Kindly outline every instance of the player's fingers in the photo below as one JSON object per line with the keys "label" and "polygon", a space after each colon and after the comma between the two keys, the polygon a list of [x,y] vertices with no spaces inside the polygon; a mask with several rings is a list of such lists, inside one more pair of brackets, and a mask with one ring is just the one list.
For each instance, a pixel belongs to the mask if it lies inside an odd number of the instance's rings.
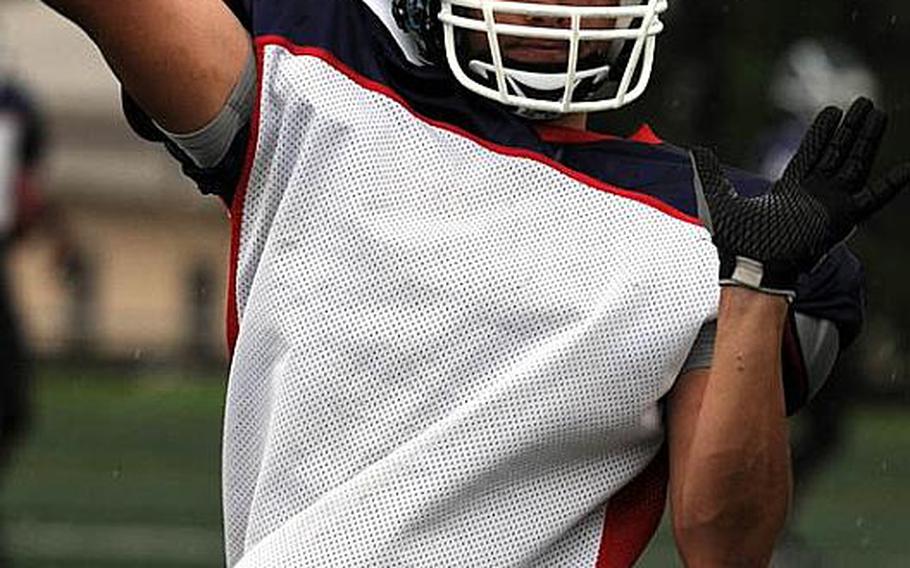
{"label": "player's fingers", "polygon": [[836,107],[830,105],[820,112],[805,135],[798,150],[787,166],[783,175],[784,179],[797,183],[804,179],[817,164],[837,129],[843,115],[843,111]]}
{"label": "player's fingers", "polygon": [[844,119],[827,146],[818,166],[822,174],[833,175],[840,168],[847,157],[866,120],[867,115],[874,109],[874,104],[867,98],[860,96],[851,106]]}
{"label": "player's fingers", "polygon": [[838,174],[838,179],[843,187],[852,193],[862,189],[869,175],[880,147],[887,125],[887,114],[874,108],[868,114],[866,120],[855,141],[847,159]]}
{"label": "player's fingers", "polygon": [[857,208],[859,220],[864,220],[886,205],[902,191],[910,187],[910,163],[905,163],[893,169],[866,189],[854,195],[854,202]]}

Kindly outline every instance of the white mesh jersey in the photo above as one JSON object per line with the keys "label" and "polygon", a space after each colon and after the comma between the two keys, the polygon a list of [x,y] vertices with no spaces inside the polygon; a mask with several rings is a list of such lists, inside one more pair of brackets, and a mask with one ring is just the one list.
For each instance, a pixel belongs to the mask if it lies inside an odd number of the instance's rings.
{"label": "white mesh jersey", "polygon": [[664,207],[609,190],[542,158],[472,139],[457,129],[423,119],[395,97],[319,50],[298,48],[273,38],[260,38],[260,98],[249,171],[234,202],[234,295],[237,328],[226,413],[224,467],[227,564],[244,566],[603,566],[611,497],[644,470],[663,444],[660,398],[669,391],[703,323],[714,316],[718,297],[716,253],[707,230]]}

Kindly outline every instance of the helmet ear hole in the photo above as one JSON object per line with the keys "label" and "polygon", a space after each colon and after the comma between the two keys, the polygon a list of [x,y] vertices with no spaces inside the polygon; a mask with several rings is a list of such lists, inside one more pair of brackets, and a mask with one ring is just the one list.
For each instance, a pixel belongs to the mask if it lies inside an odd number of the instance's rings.
{"label": "helmet ear hole", "polygon": [[415,40],[421,57],[430,63],[442,65],[445,61],[445,49],[443,43],[442,23],[437,19],[441,9],[441,0],[392,0],[392,12],[397,25]]}

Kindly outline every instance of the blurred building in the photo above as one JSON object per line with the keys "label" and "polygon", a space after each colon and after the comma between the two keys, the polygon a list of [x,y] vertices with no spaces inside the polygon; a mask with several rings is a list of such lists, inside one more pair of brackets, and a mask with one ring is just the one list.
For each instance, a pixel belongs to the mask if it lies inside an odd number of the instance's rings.
{"label": "blurred building", "polygon": [[160,147],[139,141],[130,131],[121,114],[118,87],[97,50],[80,31],[35,0],[0,0],[0,32],[12,52],[12,65],[44,109],[50,145],[41,180],[49,201],[59,213],[52,221],[66,223],[72,254],[63,261],[46,232],[39,230],[17,249],[12,262],[21,316],[36,356],[76,355],[112,359],[172,360],[178,358],[216,360],[224,355],[223,324],[229,229],[225,211],[215,199],[201,197]]}

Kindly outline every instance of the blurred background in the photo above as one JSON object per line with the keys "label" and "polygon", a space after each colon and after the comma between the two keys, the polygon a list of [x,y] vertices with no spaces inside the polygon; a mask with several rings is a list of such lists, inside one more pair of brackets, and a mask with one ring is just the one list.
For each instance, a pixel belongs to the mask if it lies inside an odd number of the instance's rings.
{"label": "blurred background", "polygon": [[[0,0],[0,75],[12,76],[30,98],[39,124],[35,155],[28,168],[29,227],[12,230],[0,248],[2,292],[9,295],[28,356],[17,362],[20,400],[30,408],[0,479],[1,566],[132,566],[177,567],[222,565],[219,492],[220,421],[226,374],[223,324],[229,223],[220,204],[197,194],[163,150],[137,140],[120,114],[118,87],[89,40],[36,0]],[[892,116],[878,168],[910,158],[910,5],[904,0],[766,0],[762,1],[672,0],[650,91],[641,104],[595,119],[598,129],[630,133],[639,122],[649,122],[660,136],[679,145],[710,145],[730,164],[772,175],[795,145],[817,105],[869,92]],[[793,421],[797,491],[794,512],[773,563],[779,566],[906,566],[910,561],[910,353],[910,293],[906,292],[909,196],[905,196],[850,241],[867,270],[868,312],[864,335],[846,352],[816,403]],[[679,566],[665,526],[640,565]],[[0,353],[14,352],[3,343]]]}

